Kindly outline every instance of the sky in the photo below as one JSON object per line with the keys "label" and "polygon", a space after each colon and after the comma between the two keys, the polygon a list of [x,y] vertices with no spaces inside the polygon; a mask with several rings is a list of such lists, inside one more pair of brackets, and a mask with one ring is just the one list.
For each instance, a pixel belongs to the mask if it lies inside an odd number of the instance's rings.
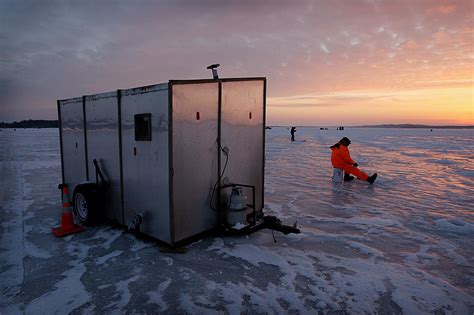
{"label": "sky", "polygon": [[211,78],[211,73],[205,66],[215,63],[222,64],[218,71],[221,77],[263,76],[267,78],[267,125],[350,125],[396,123],[474,125],[474,1],[400,0],[370,0],[218,1],[138,1],[48,1],[0,0],[0,121],[16,121],[26,119],[57,119],[56,100],[164,82],[173,79]]}

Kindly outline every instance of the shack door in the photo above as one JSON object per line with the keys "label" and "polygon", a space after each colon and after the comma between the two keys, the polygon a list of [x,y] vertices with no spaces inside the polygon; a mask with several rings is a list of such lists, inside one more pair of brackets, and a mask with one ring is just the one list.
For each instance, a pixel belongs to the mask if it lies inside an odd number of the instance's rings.
{"label": "shack door", "polygon": [[120,103],[121,113],[122,155],[124,223],[128,225],[139,212],[143,215],[143,222],[140,227],[141,232],[145,233],[165,242],[170,242],[169,188],[169,168],[168,131],[169,127],[168,116],[169,107],[168,94],[168,84],[161,84],[148,87],[132,89],[121,91]]}
{"label": "shack door", "polygon": [[173,203],[172,208],[172,234],[174,238],[173,243],[184,239],[215,227],[217,220],[217,213],[210,208],[210,203],[214,186],[218,178],[217,142],[218,134],[218,99],[219,93],[218,82],[200,83],[187,82],[183,83],[172,83],[172,117],[173,121],[172,130],[172,167],[173,171],[172,184]]}
{"label": "shack door", "polygon": [[[229,148],[229,157],[225,175],[231,183],[245,184],[255,186],[256,202],[256,210],[259,211],[263,208],[264,167],[265,99],[265,80],[259,78],[255,79],[246,79],[238,80],[236,79],[222,80],[221,103],[221,145]],[[221,154],[221,165],[225,164],[225,156]],[[249,203],[251,200],[251,193],[247,191],[247,196]]]}

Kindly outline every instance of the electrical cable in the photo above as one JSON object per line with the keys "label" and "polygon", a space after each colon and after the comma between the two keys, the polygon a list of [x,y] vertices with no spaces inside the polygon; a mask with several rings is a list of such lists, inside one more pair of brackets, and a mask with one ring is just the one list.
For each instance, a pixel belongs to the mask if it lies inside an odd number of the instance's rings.
{"label": "electrical cable", "polygon": [[274,230],[272,229],[271,229],[274,242],[275,243],[277,243],[277,241],[274,234]]}
{"label": "electrical cable", "polygon": [[213,189],[209,205],[212,210],[217,211],[217,209],[213,207],[212,203],[216,188],[218,184],[221,180],[225,172],[227,165],[229,157],[229,155],[228,150],[224,150],[224,149],[221,145],[220,148],[222,152],[223,152],[226,157],[226,161],[225,162],[224,167],[220,175],[213,188]]}

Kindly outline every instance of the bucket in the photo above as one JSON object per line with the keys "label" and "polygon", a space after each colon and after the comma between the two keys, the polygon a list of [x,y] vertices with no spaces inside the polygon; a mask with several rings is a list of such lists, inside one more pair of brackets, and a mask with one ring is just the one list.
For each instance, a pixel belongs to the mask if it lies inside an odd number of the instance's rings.
{"label": "bucket", "polygon": [[333,174],[332,178],[333,182],[338,183],[342,183],[343,179],[344,173],[343,169],[338,168],[334,168],[333,170]]}

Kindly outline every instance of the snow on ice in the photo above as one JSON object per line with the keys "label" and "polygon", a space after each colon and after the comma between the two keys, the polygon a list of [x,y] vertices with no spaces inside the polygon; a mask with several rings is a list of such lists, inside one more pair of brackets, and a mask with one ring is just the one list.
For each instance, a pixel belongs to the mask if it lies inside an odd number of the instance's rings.
{"label": "snow on ice", "polygon": [[[59,239],[52,235],[50,228],[58,224],[61,210],[57,185],[61,180],[58,131],[53,129],[37,130],[3,130],[0,134],[0,267],[0,314],[132,312],[143,313],[281,313],[313,314],[319,311],[349,313],[468,314],[474,312],[474,193],[474,130],[372,129],[347,128],[343,131],[298,127],[297,140],[291,144],[289,131],[285,126],[267,130],[265,188],[265,213],[279,216],[287,225],[297,221],[302,233],[298,235],[284,235],[265,230],[246,237],[209,238],[189,245],[186,254],[161,253],[157,244],[149,240],[138,239],[123,230],[104,225],[90,227],[83,233]],[[351,153],[362,169],[369,173],[378,172],[379,177],[373,186],[358,180],[337,185],[331,181],[330,146],[344,136],[351,138]]]}

